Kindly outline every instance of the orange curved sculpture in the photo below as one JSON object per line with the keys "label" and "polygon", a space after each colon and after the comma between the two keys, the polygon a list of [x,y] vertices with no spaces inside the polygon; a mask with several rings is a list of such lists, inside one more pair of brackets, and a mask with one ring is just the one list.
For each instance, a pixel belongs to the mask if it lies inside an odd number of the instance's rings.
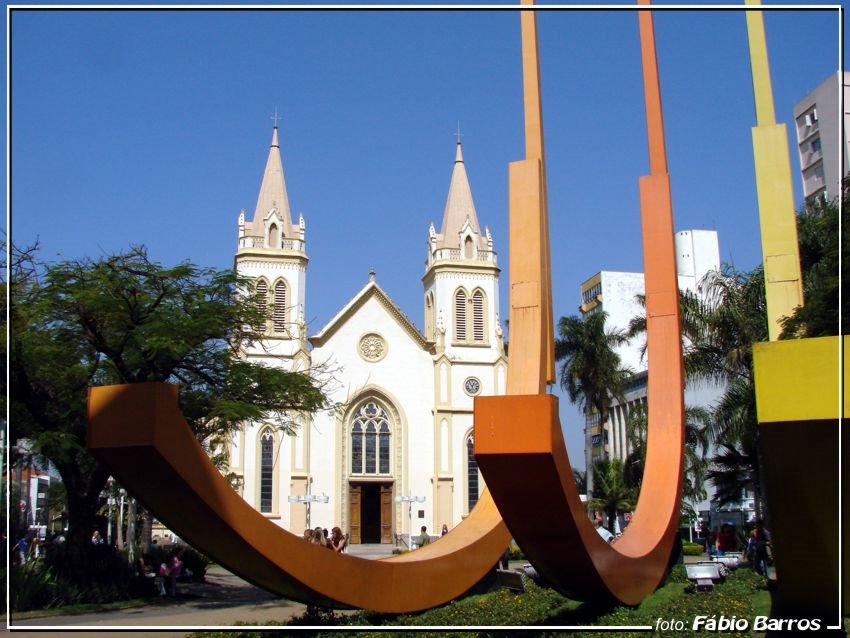
{"label": "orange curved sculpture", "polygon": [[557,397],[545,394],[554,344],[546,322],[551,296],[548,255],[548,237],[535,16],[530,11],[522,14],[527,159],[510,165],[510,303],[511,349],[507,397],[479,397],[475,403],[475,453],[483,476],[512,535],[540,574],[561,592],[576,598],[613,598],[627,604],[636,604],[657,588],[665,576],[678,525],[684,452],[684,383],[672,213],[651,12],[641,10],[639,17],[650,155],[650,176],[640,178],[641,211],[647,312],[649,423],[647,459],[640,498],[632,522],[613,546],[603,541],[592,525],[578,496],[559,421]]}
{"label": "orange curved sculpture", "polygon": [[683,452],[682,368],[669,184],[666,174],[656,71],[646,73],[649,57],[654,65],[650,13],[640,13],[646,79],[652,175],[641,179],[649,359],[653,372],[649,377],[649,445],[644,485],[635,517],[616,547],[606,545],[591,526],[577,495],[557,416],[557,399],[544,393],[548,382],[555,380],[548,231],[535,19],[530,12],[522,12],[527,159],[510,166],[511,355],[508,362],[508,396],[475,399],[475,450],[489,488],[468,518],[444,538],[411,553],[376,561],[325,551],[276,526],[239,497],[212,464],[188,428],[177,404],[177,388],[160,383],[99,387],[90,389],[88,446],[122,484],[163,521],[193,545],[250,582],[291,599],[333,607],[348,606],[393,613],[415,611],[443,604],[467,591],[492,568],[511,539],[501,515],[535,567],[560,590],[580,598],[610,596],[633,605],[653,590],[664,576],[678,518]]}
{"label": "orange curved sculpture", "polygon": [[392,613],[415,611],[443,604],[467,592],[494,566],[511,539],[491,498],[485,492],[471,515],[447,536],[412,552],[380,560],[371,560],[328,551],[280,528],[245,502],[214,467],[186,424],[177,404],[177,387],[158,383],[96,387],[90,389],[88,447],[126,488],[180,536],[237,575],[265,589],[294,600],[330,607],[354,607]]}

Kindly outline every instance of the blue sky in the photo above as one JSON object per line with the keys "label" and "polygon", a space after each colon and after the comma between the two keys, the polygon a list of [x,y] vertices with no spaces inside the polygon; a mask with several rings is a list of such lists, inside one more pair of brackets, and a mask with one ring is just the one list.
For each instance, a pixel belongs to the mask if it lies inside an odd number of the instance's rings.
{"label": "blue sky", "polygon": [[[454,154],[458,121],[479,220],[490,227],[503,268],[501,316],[507,318],[507,164],[523,158],[519,17],[515,11],[210,10],[139,10],[16,10],[11,21],[11,215],[13,240],[22,247],[39,240],[44,259],[95,257],[142,243],[163,264],[185,260],[220,268],[232,267],[236,241],[236,219],[241,208],[252,215],[271,136],[271,115],[278,109],[284,167],[292,210],[306,217],[309,263],[306,317],[314,334],[367,282],[369,270],[413,322],[423,327],[422,277],[428,224],[441,221]],[[608,9],[544,11],[538,16],[556,317],[577,312],[580,283],[599,270],[642,271],[637,180],[649,171],[636,12]],[[751,139],[755,120],[744,14],[716,9],[657,11],[655,24],[676,230],[704,228],[718,230],[722,260],[748,271],[761,261]],[[764,12],[777,118],[790,124],[793,104],[840,67],[838,12],[784,9]],[[573,465],[583,466],[581,423],[576,410],[564,406],[562,413]],[[796,146],[790,147],[796,202],[801,200]]]}

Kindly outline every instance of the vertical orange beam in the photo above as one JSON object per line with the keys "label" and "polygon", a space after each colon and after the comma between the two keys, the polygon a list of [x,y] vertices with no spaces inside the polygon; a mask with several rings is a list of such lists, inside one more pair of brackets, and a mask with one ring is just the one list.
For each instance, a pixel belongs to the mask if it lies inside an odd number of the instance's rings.
{"label": "vertical orange beam", "polygon": [[[526,160],[530,161],[537,160],[540,166],[537,180],[539,191],[539,203],[536,211],[527,211],[536,217],[535,224],[539,226],[542,260],[540,266],[541,316],[544,344],[542,367],[546,383],[555,383],[554,346],[554,320],[551,299],[551,268],[548,214],[548,199],[546,185],[545,154],[542,118],[542,105],[536,15],[534,11],[521,11],[522,54]],[[522,5],[534,5],[534,0],[522,0]]]}
{"label": "vertical orange beam", "polygon": [[[644,78],[644,87],[650,166],[650,174],[667,174],[668,172],[663,126],[663,119],[654,31],[652,11],[645,10],[638,13],[642,66]],[[638,5],[649,5],[651,0],[638,0]]]}
{"label": "vertical orange beam", "polygon": [[[545,213],[545,192],[542,157],[531,157],[510,166],[511,355],[509,361],[508,396],[475,397],[475,454],[487,484],[512,535],[530,561],[555,589],[573,598],[598,600],[610,597],[631,605],[637,604],[663,582],[678,526],[684,451],[683,372],[677,284],[669,180],[666,169],[659,87],[650,12],[642,11],[640,22],[652,174],[640,179],[641,213],[646,280],[649,363],[649,425],[647,467],[634,519],[615,545],[605,543],[590,523],[577,491],[558,416],[558,401],[556,396],[540,393],[544,354],[533,349],[546,341],[541,320],[541,292],[546,286],[542,273],[550,266],[534,253],[544,242],[539,215]],[[526,106],[540,95],[538,81],[529,82],[529,69],[536,69],[536,48],[530,46],[535,31],[523,29]],[[529,135],[540,133],[539,114],[532,113],[526,120]],[[526,142],[529,154],[543,150],[536,138]],[[532,16],[523,16],[523,27],[533,23]]]}
{"label": "vertical orange beam", "polygon": [[[652,11],[642,9],[638,15],[645,98],[650,174],[639,179],[645,280],[647,328],[647,354],[649,369],[647,384],[649,420],[654,436],[657,431],[663,439],[677,442],[679,450],[683,450],[684,386],[683,360],[680,340],[668,338],[680,332],[680,313],[676,267],[672,205],[663,126],[663,119]],[[648,450],[644,483],[670,492],[670,497],[678,503],[682,474],[682,454],[671,455],[669,451],[656,446]],[[665,456],[679,459],[680,467],[673,481],[663,461]],[[639,0],[639,5],[650,5],[649,0]]]}

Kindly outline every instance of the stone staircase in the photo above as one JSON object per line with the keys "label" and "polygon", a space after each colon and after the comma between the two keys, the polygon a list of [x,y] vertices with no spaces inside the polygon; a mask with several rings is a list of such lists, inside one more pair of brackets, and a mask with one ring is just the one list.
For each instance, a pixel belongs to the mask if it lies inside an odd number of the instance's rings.
{"label": "stone staircase", "polygon": [[391,542],[386,544],[350,544],[348,547],[348,554],[362,558],[371,559],[377,559],[392,556],[394,547]]}

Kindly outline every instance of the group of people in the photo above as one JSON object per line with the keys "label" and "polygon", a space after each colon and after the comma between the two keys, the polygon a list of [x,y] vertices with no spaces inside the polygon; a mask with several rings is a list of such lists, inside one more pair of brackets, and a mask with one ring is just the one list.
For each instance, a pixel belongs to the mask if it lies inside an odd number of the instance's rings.
{"label": "group of people", "polygon": [[178,577],[181,575],[183,568],[182,556],[184,551],[183,547],[176,548],[167,561],[160,564],[158,575],[159,576],[158,583],[160,596],[165,596],[176,597],[176,585]]}
{"label": "group of people", "polygon": [[748,559],[754,570],[763,576],[767,576],[767,570],[770,554],[770,538],[768,533],[765,529],[761,520],[757,520],[746,540],[736,532],[735,526],[727,523],[722,525],[719,529],[715,528],[709,532],[707,543],[707,550],[710,555],[722,555],[727,552],[742,550],[746,553]]}
{"label": "group of people", "polygon": [[21,564],[41,558],[45,553],[48,544],[59,545],[65,541],[65,537],[63,533],[59,532],[54,532],[49,541],[41,538],[36,534],[21,536],[13,547],[14,558]]}
{"label": "group of people", "polygon": [[[413,541],[417,547],[421,547],[430,543],[431,541],[431,537],[427,531],[427,526],[423,525],[420,530],[420,536],[414,537]],[[446,536],[449,530],[447,524],[443,524],[442,527],[440,537]]]}
{"label": "group of people", "polygon": [[341,528],[334,526],[329,535],[327,530],[320,527],[312,529],[305,529],[303,539],[307,541],[341,553],[345,551],[347,546],[347,537],[342,533]]}

